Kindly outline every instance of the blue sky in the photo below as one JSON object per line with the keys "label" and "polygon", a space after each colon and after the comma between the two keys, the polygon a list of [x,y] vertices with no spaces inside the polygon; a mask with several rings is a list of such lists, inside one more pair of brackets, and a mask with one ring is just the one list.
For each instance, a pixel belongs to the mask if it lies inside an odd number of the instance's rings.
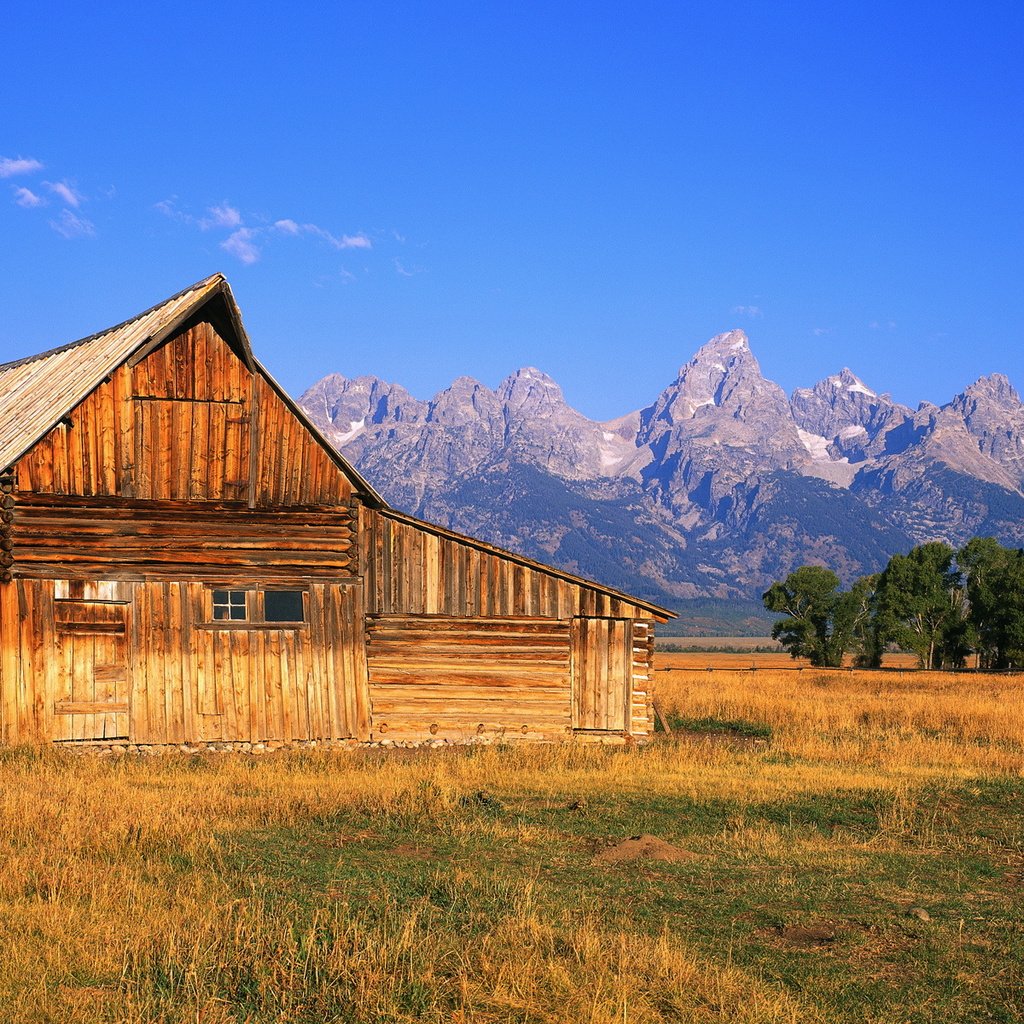
{"label": "blue sky", "polygon": [[119,321],[217,269],[228,274],[259,356],[293,394],[329,371],[378,374],[426,398],[462,373],[493,385],[519,365],[537,365],[558,379],[572,404],[598,419],[648,404],[707,337],[735,326],[745,329],[766,374],[791,391],[846,366],[904,402],[945,401],[980,375],[1000,370],[1024,388],[1024,258],[1024,5],[1017,3],[762,3],[425,3],[308,5],[62,4],[8,9],[0,36],[0,361],[50,347]]}

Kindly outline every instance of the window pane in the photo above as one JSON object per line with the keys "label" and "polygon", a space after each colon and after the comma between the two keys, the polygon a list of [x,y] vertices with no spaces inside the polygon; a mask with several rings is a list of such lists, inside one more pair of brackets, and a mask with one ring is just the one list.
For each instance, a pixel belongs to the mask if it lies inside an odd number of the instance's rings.
{"label": "window pane", "polygon": [[267,622],[304,622],[303,591],[265,591],[264,596],[264,617]]}
{"label": "window pane", "polygon": [[243,621],[247,620],[246,594],[245,590],[214,590],[212,595],[213,599],[213,620],[224,620]]}

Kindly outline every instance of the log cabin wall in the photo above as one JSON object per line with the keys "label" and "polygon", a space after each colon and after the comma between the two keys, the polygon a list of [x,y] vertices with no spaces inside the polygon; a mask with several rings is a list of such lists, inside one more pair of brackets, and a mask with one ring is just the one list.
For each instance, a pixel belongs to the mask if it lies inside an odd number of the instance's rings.
{"label": "log cabin wall", "polygon": [[[358,571],[353,484],[262,375],[252,372],[210,324],[200,319],[136,362],[122,364],[11,468],[2,498],[4,562],[13,582],[0,586],[0,737],[5,742],[43,738],[62,740],[125,738],[141,743],[326,739],[369,735],[362,590]],[[258,614],[267,589],[302,593],[304,623],[213,623],[209,604],[214,585],[244,593]]]}
{"label": "log cabin wall", "polygon": [[368,613],[367,652],[374,738],[464,740],[473,736],[559,740],[569,734],[644,736],[651,732],[650,691],[653,624],[650,611],[618,596],[498,549],[418,522],[393,511],[361,507],[359,541]]}

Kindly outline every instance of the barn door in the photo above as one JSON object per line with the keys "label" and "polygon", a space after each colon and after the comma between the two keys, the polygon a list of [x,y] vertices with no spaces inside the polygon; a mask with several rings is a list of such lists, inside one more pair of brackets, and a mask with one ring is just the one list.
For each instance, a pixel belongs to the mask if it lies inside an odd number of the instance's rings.
{"label": "barn door", "polygon": [[93,740],[128,738],[129,653],[128,648],[130,604],[119,597],[115,589],[126,585],[103,583],[63,583],[58,580],[54,605],[58,671],[54,707],[54,738],[65,740]]}
{"label": "barn door", "polygon": [[630,620],[585,618],[573,619],[572,680],[572,723],[574,729],[622,732],[627,730],[627,707],[631,692],[631,670],[632,624]]}

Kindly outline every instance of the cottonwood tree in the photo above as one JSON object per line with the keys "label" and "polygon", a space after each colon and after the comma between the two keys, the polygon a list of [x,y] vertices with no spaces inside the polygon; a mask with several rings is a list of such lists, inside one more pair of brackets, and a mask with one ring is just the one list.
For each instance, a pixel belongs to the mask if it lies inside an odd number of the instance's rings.
{"label": "cottonwood tree", "polygon": [[914,547],[908,555],[893,555],[879,579],[877,595],[877,626],[880,643],[892,642],[917,654],[920,667],[925,668],[962,667],[970,650],[970,626],[967,613],[967,600],[960,573],[954,566],[955,551],[943,542],[931,542]]}
{"label": "cottonwood tree", "polygon": [[957,562],[965,577],[970,620],[975,648],[978,652],[980,668],[1005,669],[1024,664],[1024,550],[1005,548],[991,537],[972,539],[957,555]]}
{"label": "cottonwood tree", "polygon": [[767,610],[786,615],[773,625],[772,634],[793,657],[807,657],[813,665],[823,667],[839,667],[850,644],[860,615],[855,607],[863,595],[854,598],[839,591],[840,580],[834,572],[821,566],[801,566],[780,582],[776,582],[761,596]]}

